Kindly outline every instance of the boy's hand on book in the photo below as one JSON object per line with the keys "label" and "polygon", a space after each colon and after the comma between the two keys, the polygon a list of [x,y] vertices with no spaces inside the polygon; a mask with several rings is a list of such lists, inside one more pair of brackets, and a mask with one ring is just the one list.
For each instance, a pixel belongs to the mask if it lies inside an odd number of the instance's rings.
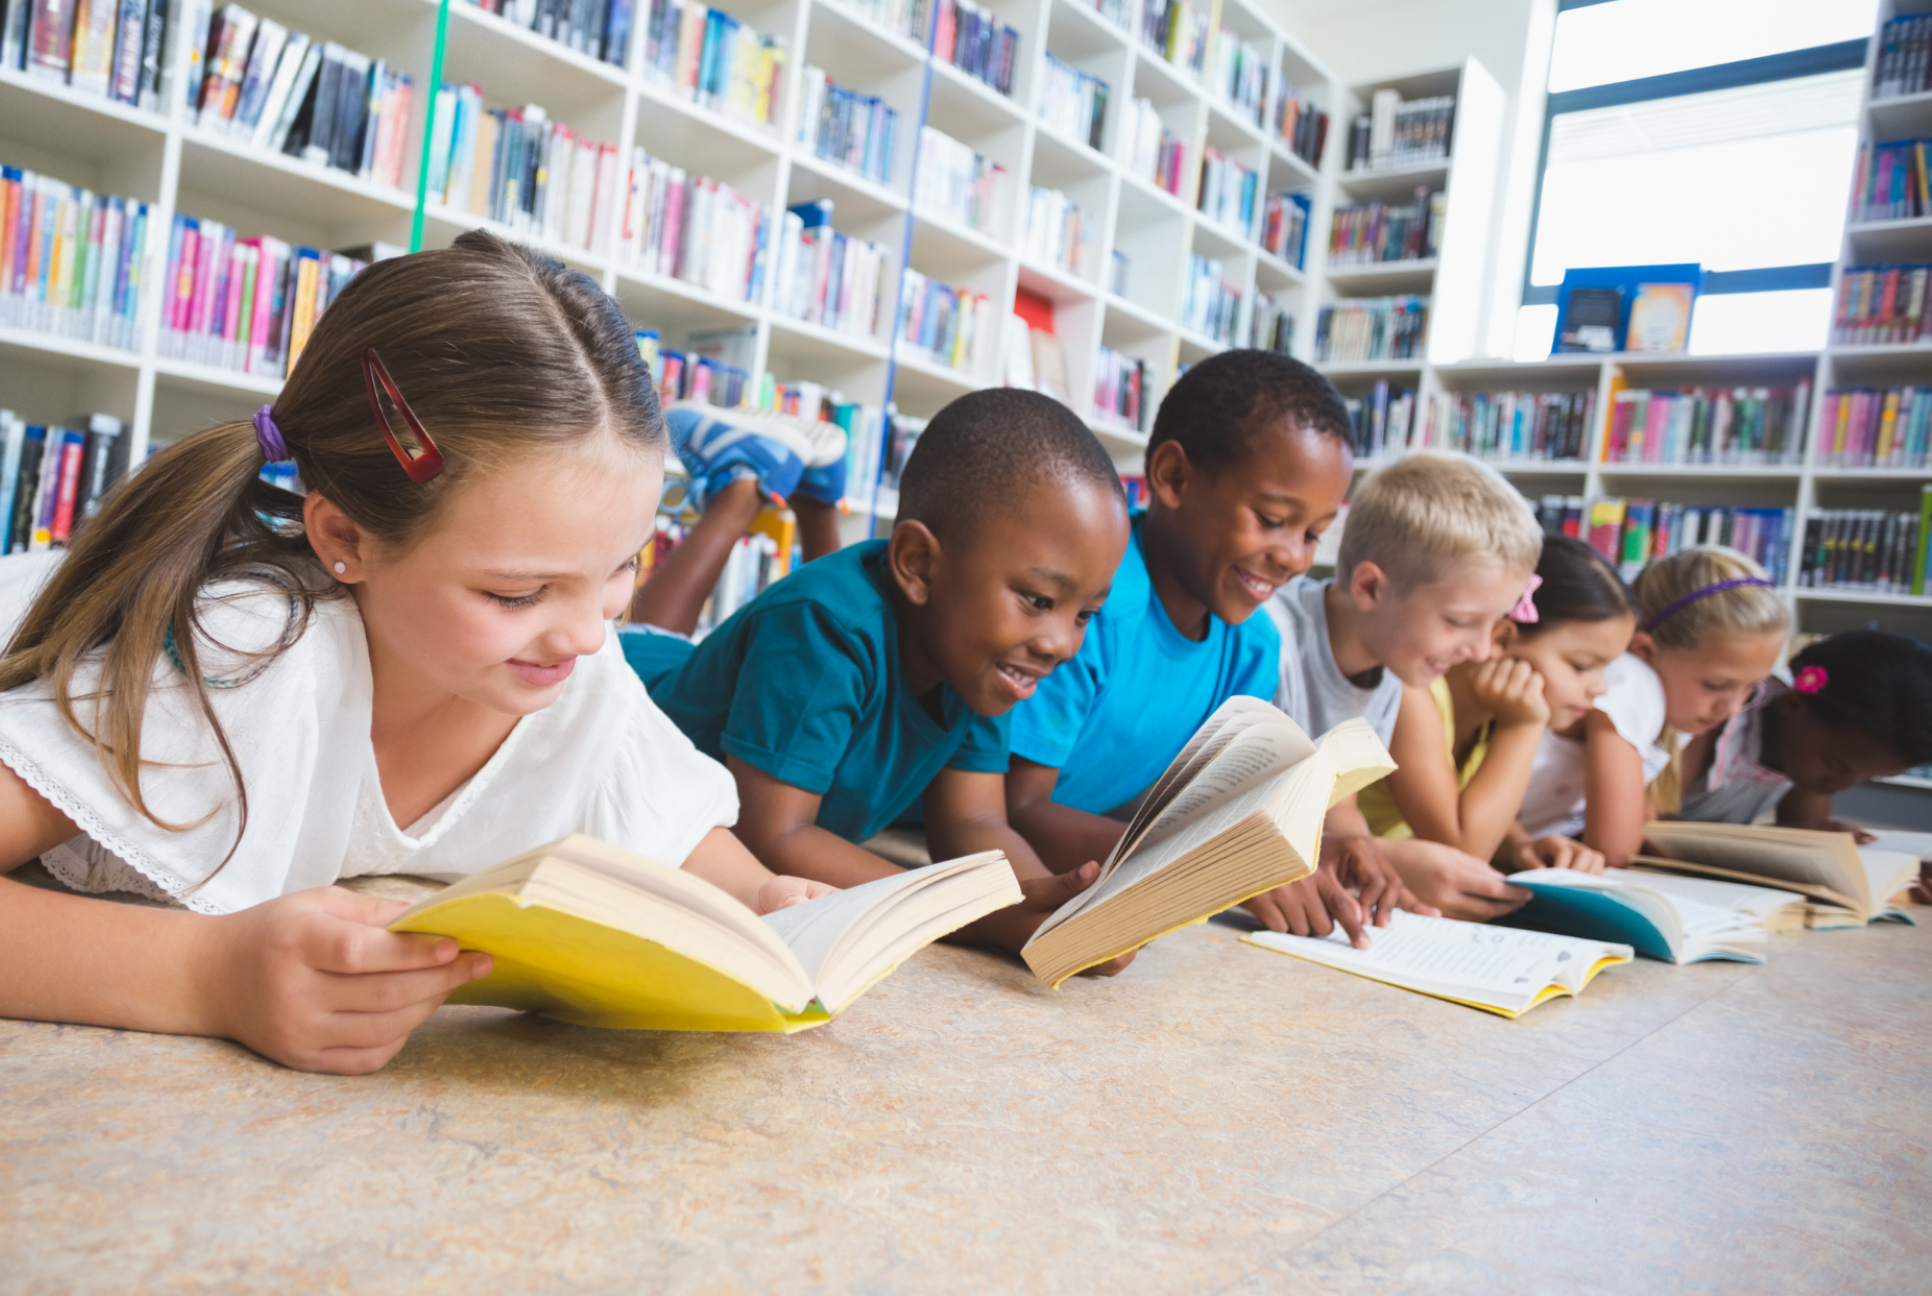
{"label": "boy's hand on book", "polygon": [[205,1033],[233,1038],[261,1054],[295,1069],[357,1075],[377,1070],[399,1051],[412,1031],[458,987],[488,974],[494,964],[487,954],[461,951],[452,938],[388,932],[383,926],[409,907],[336,888],[320,888],[291,894],[215,920],[218,934],[198,975],[207,1020]]}
{"label": "boy's hand on book", "polygon": [[[990,946],[1018,953],[1044,922],[1068,901],[1094,884],[1100,875],[1100,864],[1090,861],[1071,872],[1040,877],[1017,878],[1023,897],[1019,903],[989,915],[954,934],[950,939],[960,943]],[[1134,959],[1137,949],[1085,970],[1082,976],[1113,976],[1125,969]]]}
{"label": "boy's hand on book", "polygon": [[759,886],[754,896],[753,910],[761,916],[834,893],[840,889],[830,884],[794,876],[774,875]]}
{"label": "boy's hand on book", "polygon": [[1272,931],[1300,936],[1327,937],[1339,923],[1354,948],[1367,949],[1371,943],[1364,927],[1363,910],[1330,870],[1319,867],[1313,875],[1253,897],[1242,905]]}
{"label": "boy's hand on book", "polygon": [[1548,725],[1550,713],[1544,690],[1545,682],[1540,673],[1525,660],[1496,655],[1480,664],[1473,673],[1470,683],[1478,701],[1493,714],[1499,727]]}
{"label": "boy's hand on book", "polygon": [[1478,923],[1515,911],[1531,898],[1530,890],[1509,885],[1502,874],[1486,862],[1441,843],[1412,839],[1400,841],[1381,841],[1380,848],[1401,875],[1407,888],[1424,904],[1433,905],[1444,916]]}
{"label": "boy's hand on book", "polygon": [[1607,866],[1607,859],[1603,854],[1572,838],[1553,834],[1522,843],[1516,847],[1516,867],[1521,870],[1565,868],[1587,874],[1602,874]]}

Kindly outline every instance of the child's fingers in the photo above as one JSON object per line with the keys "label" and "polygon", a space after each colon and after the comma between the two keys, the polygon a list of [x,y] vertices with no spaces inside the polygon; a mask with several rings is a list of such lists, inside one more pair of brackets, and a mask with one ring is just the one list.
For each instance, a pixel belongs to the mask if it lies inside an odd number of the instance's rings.
{"label": "child's fingers", "polygon": [[1360,950],[1370,947],[1365,931],[1361,910],[1356,901],[1335,878],[1318,872],[1315,879],[1321,910],[1340,924],[1352,945]]}
{"label": "child's fingers", "polygon": [[348,921],[379,928],[384,927],[410,906],[406,902],[385,900],[336,887],[326,887],[300,893],[312,909]]}
{"label": "child's fingers", "polygon": [[427,1003],[433,1005],[461,986],[488,974],[494,963],[487,954],[468,952],[448,965],[412,971],[335,977],[329,979],[321,997],[325,1008],[337,1013],[380,1014],[409,1009]]}
{"label": "child's fingers", "polygon": [[303,1069],[324,1073],[344,1075],[364,1075],[379,1070],[401,1050],[407,1039],[407,1035],[381,1046],[365,1048],[355,1047],[330,1048],[319,1051]]}
{"label": "child's fingers", "polygon": [[447,965],[457,958],[461,948],[453,938],[413,933],[392,933],[378,927],[321,916],[301,928],[297,948],[306,965],[322,971],[353,975],[416,970]]}
{"label": "child's fingers", "polygon": [[1092,885],[1098,876],[1100,866],[1090,861],[1075,871],[1046,878],[1025,879],[1020,883],[1023,894],[1022,907],[1032,911],[1050,913]]}
{"label": "child's fingers", "polygon": [[327,1042],[317,1053],[324,1053],[333,1049],[377,1049],[401,1045],[412,1031],[430,1017],[447,996],[439,995],[425,1001],[387,1012],[341,1012],[330,1014],[322,1028]]}
{"label": "child's fingers", "polygon": [[1280,934],[1289,932],[1290,925],[1276,895],[1286,888],[1279,888],[1275,891],[1262,893],[1247,902],[1246,906],[1270,931]]}

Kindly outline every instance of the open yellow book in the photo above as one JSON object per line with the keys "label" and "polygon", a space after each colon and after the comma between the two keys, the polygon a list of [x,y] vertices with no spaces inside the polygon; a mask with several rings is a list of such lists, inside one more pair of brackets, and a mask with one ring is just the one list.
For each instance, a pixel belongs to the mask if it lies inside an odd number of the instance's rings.
{"label": "open yellow book", "polygon": [[1891,902],[1910,888],[1919,873],[1919,861],[1911,853],[1858,846],[1852,834],[1760,825],[1743,825],[1662,820],[1646,825],[1645,836],[1659,854],[1638,856],[1632,861],[1645,867],[1697,874],[1800,893],[1807,899],[1806,925],[1815,928],[1862,926],[1881,918],[1913,923],[1911,915]]}
{"label": "open yellow book", "polygon": [[1392,772],[1395,765],[1369,725],[1359,719],[1343,722],[1315,743],[1284,713],[1259,698],[1235,697],[1218,707],[1150,789],[1093,885],[1058,909],[1023,948],[1022,956],[1039,979],[1055,987],[1071,976],[1268,890],[1311,875],[1317,862],[1324,815],[1334,803]]}
{"label": "open yellow book", "polygon": [[430,896],[391,922],[390,930],[446,935],[495,959],[492,974],[458,989],[448,1002],[510,1007],[590,1026],[671,1030],[791,1032],[824,1023],[920,948],[1022,897],[1010,865],[999,851],[929,865],[759,917],[725,891],[697,877],[584,836],[573,836],[499,864]]}
{"label": "open yellow book", "polygon": [[1370,950],[1356,950],[1338,927],[1328,938],[1302,937],[1263,931],[1242,937],[1245,942],[1395,986],[1514,1018],[1555,996],[1579,994],[1601,970],[1633,959],[1631,945],[1425,916],[1397,910],[1388,927],[1372,929]]}

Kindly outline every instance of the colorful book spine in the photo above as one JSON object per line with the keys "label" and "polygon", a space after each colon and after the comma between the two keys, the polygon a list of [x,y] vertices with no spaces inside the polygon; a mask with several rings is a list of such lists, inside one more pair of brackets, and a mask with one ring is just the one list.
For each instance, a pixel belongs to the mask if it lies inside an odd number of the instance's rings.
{"label": "colorful book spine", "polygon": [[149,207],[132,199],[97,194],[21,168],[0,166],[0,325],[50,333],[122,349],[134,349],[146,274]]}
{"label": "colorful book spine", "polygon": [[802,67],[798,141],[811,144],[814,154],[884,186],[894,183],[900,114],[881,96],[863,94],[835,84],[823,70],[808,64]]}
{"label": "colorful book spine", "polygon": [[63,84],[78,92],[152,110],[158,106],[159,52],[167,20],[165,0],[0,0],[0,68]]}
{"label": "colorful book spine", "polygon": [[1305,264],[1307,230],[1310,218],[1310,201],[1306,194],[1283,192],[1269,195],[1265,202],[1262,218],[1260,241],[1263,249],[1300,270]]}
{"label": "colorful book spine", "polygon": [[1091,224],[1079,206],[1062,191],[1029,185],[1026,216],[1021,245],[1022,255],[1032,261],[1073,275],[1084,275],[1088,270],[1093,232]]}
{"label": "colorful book spine", "polygon": [[884,246],[837,232],[832,225],[832,203],[827,199],[790,208],[780,230],[774,304],[783,315],[843,333],[878,338],[885,313],[888,276],[895,260]]}
{"label": "colorful book spine", "polygon": [[902,273],[898,334],[902,347],[939,366],[977,374],[985,373],[1000,318],[987,294],[942,283],[908,267]]}
{"label": "colorful book spine", "polygon": [[1411,444],[1415,429],[1416,397],[1413,390],[1378,379],[1363,397],[1343,397],[1354,431],[1359,459],[1369,460],[1400,451]]}
{"label": "colorful book spine", "polygon": [[644,71],[660,91],[700,105],[729,118],[768,129],[776,129],[786,91],[782,72],[788,56],[783,40],[754,31],[725,12],[675,0],[650,0],[648,9],[638,0],[638,14],[644,28]]}
{"label": "colorful book spine", "polygon": [[1581,460],[1595,419],[1596,391],[1590,390],[1562,393],[1505,391],[1468,393],[1436,392],[1426,403],[1418,445],[1429,448],[1451,450],[1490,460]]}
{"label": "colorful book spine", "polygon": [[1807,519],[1798,583],[1807,588],[1859,591],[1883,595],[1923,595],[1926,561],[1928,508],[1932,508],[1932,492],[1926,492],[1920,509],[1912,511],[1832,509],[1814,511]]}
{"label": "colorful book spine", "polygon": [[1361,362],[1415,358],[1422,354],[1427,334],[1429,299],[1423,296],[1403,295],[1377,298],[1343,299],[1323,307],[1317,322],[1316,358],[1324,362]]}
{"label": "colorful book spine", "polygon": [[1264,106],[1271,74],[1268,60],[1259,47],[1244,39],[1231,28],[1221,27],[1213,46],[1213,63],[1208,78],[1215,89],[1234,110],[1258,127],[1264,125]]}
{"label": "colorful book spine", "polygon": [[637,149],[629,169],[619,236],[619,262],[647,274],[679,279],[734,301],[756,300],[761,294],[767,250],[773,237],[771,212],[766,208],[728,186],[706,177],[690,177],[681,169]]}
{"label": "colorful book spine", "polygon": [[1721,464],[1755,466],[1794,465],[1802,461],[1805,427],[1810,405],[1810,383],[1802,381],[1789,388],[1682,389],[1676,392],[1624,389],[1615,392],[1603,452],[1603,462],[1643,464]]}
{"label": "colorful book spine", "polygon": [[1115,142],[1116,156],[1134,176],[1170,194],[1180,195],[1189,177],[1188,148],[1182,137],[1170,129],[1153,102],[1145,97],[1125,102]]}
{"label": "colorful book spine", "polygon": [[1261,179],[1258,172],[1210,146],[1203,153],[1197,208],[1208,219],[1241,237],[1255,237]]}
{"label": "colorful book spine", "polygon": [[997,234],[1004,229],[1010,197],[1010,176],[1005,167],[929,126],[921,128],[914,198],[915,206],[924,214],[935,215],[979,231]]}
{"label": "colorful book spine", "polygon": [[1796,541],[1794,508],[1711,506],[1612,497],[1590,501],[1585,539],[1606,558],[1617,565],[1627,580],[1633,578],[1647,562],[1693,547],[1721,545],[1739,550],[1762,565],[1779,586],[1786,582]]}
{"label": "colorful book spine", "polygon": [[1202,73],[1209,39],[1211,7],[1198,5],[1189,0],[1145,0],[1141,14],[1141,38],[1147,46],[1166,61],[1197,76]]}
{"label": "colorful book spine", "polygon": [[1923,264],[1852,266],[1841,271],[1831,337],[1833,345],[1882,345],[1916,342],[1932,333],[1932,320],[1926,312],[1927,281],[1932,275],[1932,265]]}
{"label": "colorful book spine", "polygon": [[1108,83],[1063,61],[1048,51],[1043,72],[1044,81],[1039,96],[1039,116],[1046,127],[1065,137],[1098,149],[1102,148],[1109,91]]}
{"label": "colorful book spine", "polygon": [[1240,290],[1228,282],[1226,264],[1218,259],[1191,254],[1184,288],[1182,326],[1221,344],[1231,346],[1236,344],[1244,297]]}
{"label": "colorful book spine", "polygon": [[[969,0],[935,0],[931,51],[936,57],[1009,97],[1020,52],[1020,36],[1014,28],[1003,23],[993,11],[973,3]],[[914,37],[923,40],[923,31]]]}
{"label": "colorful book spine", "polygon": [[1860,142],[1853,169],[1853,185],[1849,219],[1855,223],[1913,219],[1932,214],[1932,197],[1928,197],[1928,154],[1932,152],[1932,140],[1920,139],[1891,142]]}
{"label": "colorful book spine", "polygon": [[1876,63],[1872,96],[1874,101],[1921,93],[1932,87],[1932,15],[1914,13],[1899,16],[1887,21],[1878,33],[1879,55]]}
{"label": "colorful book spine", "polygon": [[636,7],[634,0],[572,0],[568,3],[558,3],[554,0],[467,0],[472,5],[600,61],[621,67],[626,66]]}
{"label": "colorful book spine", "polygon": [[1339,207],[1332,214],[1329,251],[1331,265],[1363,265],[1428,259],[1437,255],[1447,195],[1418,186],[1412,203],[1398,207],[1378,202]]}
{"label": "colorful book spine", "polygon": [[1330,115],[1305,98],[1292,86],[1284,83],[1277,92],[1275,126],[1276,133],[1293,154],[1309,164],[1310,168],[1319,169],[1324,151]]}

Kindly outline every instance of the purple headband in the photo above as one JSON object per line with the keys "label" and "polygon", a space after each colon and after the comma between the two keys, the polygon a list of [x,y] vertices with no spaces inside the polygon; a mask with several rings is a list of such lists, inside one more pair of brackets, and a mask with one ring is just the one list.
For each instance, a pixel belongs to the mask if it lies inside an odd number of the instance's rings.
{"label": "purple headband", "polygon": [[1774,581],[1758,578],[1741,578],[1716,583],[1699,589],[1677,599],[1643,624],[1641,629],[1647,633],[1684,607],[1710,595],[1733,588],[1747,586],[1760,586],[1775,589]]}
{"label": "purple headband", "polygon": [[280,433],[272,418],[271,405],[264,404],[254,415],[252,420],[258,442],[267,463],[281,462],[291,457]]}

